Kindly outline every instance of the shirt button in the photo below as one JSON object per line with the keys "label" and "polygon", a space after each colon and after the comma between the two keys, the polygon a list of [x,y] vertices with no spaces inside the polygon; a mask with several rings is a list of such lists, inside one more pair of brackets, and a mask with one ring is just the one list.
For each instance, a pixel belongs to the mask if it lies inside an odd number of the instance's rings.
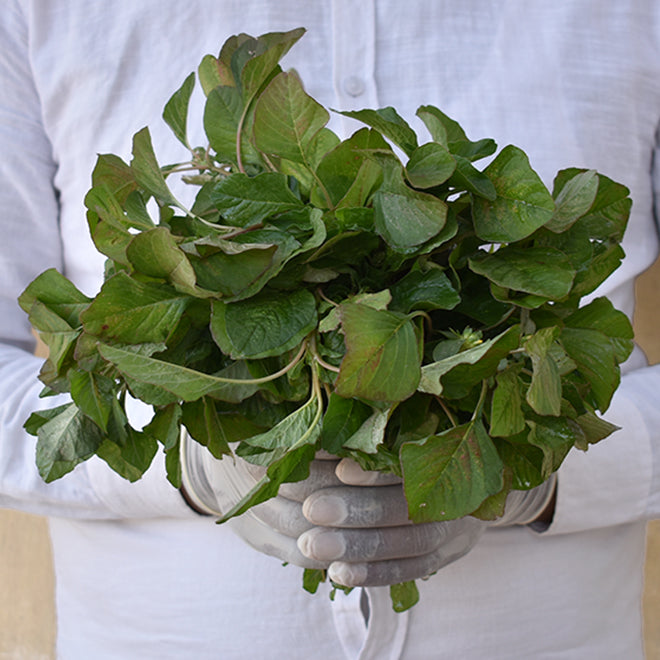
{"label": "shirt button", "polygon": [[365,91],[365,84],[364,80],[360,77],[355,75],[351,75],[344,80],[343,86],[346,93],[352,97],[356,97],[362,95]]}

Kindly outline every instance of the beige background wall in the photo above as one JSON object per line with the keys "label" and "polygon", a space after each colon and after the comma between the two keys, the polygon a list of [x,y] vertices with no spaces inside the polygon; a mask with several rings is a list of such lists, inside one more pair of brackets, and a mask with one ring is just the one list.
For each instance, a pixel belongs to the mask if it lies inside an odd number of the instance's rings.
{"label": "beige background wall", "polygon": [[[0,510],[0,660],[49,660],[54,657],[55,618],[53,608],[53,582],[47,526],[44,519],[21,513]],[[638,340],[653,363],[660,362],[660,306],[657,299],[660,288],[660,260],[638,280],[638,310],[635,322]],[[660,660],[660,522],[653,522],[649,527],[646,591],[644,599],[646,645],[648,660]]]}

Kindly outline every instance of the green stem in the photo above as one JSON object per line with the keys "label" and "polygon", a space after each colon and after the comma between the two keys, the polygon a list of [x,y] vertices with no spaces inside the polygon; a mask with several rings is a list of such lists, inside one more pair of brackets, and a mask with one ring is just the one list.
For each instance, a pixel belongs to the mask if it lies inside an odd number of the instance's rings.
{"label": "green stem", "polygon": [[316,336],[312,335],[310,346],[310,352],[314,360],[322,367],[327,370],[335,373],[339,373],[340,369],[337,367],[328,363],[322,358],[318,352],[317,347],[316,340]]}
{"label": "green stem", "polygon": [[472,416],[471,421],[473,422],[480,417],[482,413],[482,409],[485,402],[486,397],[488,390],[488,385],[486,381],[482,381],[482,386],[479,399]]}
{"label": "green stem", "polygon": [[335,207],[333,204],[329,194],[327,190],[315,171],[306,163],[305,163],[312,175],[315,181],[322,192],[329,210],[335,211]]}
{"label": "green stem", "polygon": [[241,140],[242,132],[244,123],[247,117],[248,110],[250,106],[252,99],[249,99],[245,106],[240,118],[237,128],[236,137],[236,144],[237,166],[239,171],[244,174],[246,173],[243,163],[242,159]]}
{"label": "green stem", "polygon": [[453,427],[456,428],[458,424],[455,418],[442,398],[436,396],[436,401],[439,403],[446,415]]}
{"label": "green stem", "polygon": [[229,384],[251,384],[255,385],[269,382],[278,378],[285,374],[296,366],[302,358],[307,347],[307,342],[303,341],[297,354],[286,366],[274,373],[260,378],[250,379],[237,379],[225,378],[217,376],[212,377],[221,382]]}

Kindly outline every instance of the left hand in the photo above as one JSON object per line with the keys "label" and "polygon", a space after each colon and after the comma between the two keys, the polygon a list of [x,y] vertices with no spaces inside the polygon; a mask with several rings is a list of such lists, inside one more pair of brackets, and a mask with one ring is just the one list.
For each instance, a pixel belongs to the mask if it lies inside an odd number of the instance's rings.
{"label": "left hand", "polygon": [[527,524],[537,518],[546,508],[555,488],[555,477],[531,491],[513,491],[509,497],[505,514],[496,521],[486,522],[470,516],[450,521],[415,524],[408,519],[407,505],[400,480],[388,475],[362,471],[354,461],[344,459],[337,466],[336,475],[344,485],[322,489],[311,494],[303,503],[303,515],[316,526],[300,535],[297,545],[304,556],[329,563],[328,576],[334,581],[347,587],[388,585],[426,577],[468,553],[475,545],[488,527]]}

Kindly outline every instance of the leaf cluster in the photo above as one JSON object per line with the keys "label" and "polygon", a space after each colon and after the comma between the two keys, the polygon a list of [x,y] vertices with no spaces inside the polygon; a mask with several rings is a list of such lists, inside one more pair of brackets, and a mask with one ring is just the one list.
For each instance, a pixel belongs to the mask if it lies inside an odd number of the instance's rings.
{"label": "leaf cluster", "polygon": [[[97,249],[107,257],[106,278],[96,297],[88,298],[56,270],[46,271],[28,286],[19,301],[51,352],[40,373],[47,392],[70,392],[72,403],[32,414],[25,427],[38,437],[37,461],[42,478],[52,482],[95,453],[126,479],[139,480],[161,445],[172,484],[180,486],[179,438],[182,427],[217,457],[234,453],[267,469],[265,477],[223,519],[230,518],[275,495],[281,483],[304,479],[317,449],[357,460],[364,468],[401,475],[412,521],[442,521],[470,514],[488,519],[500,515],[508,491],[536,487],[556,471],[572,447],[585,450],[615,429],[601,418],[619,382],[619,365],[632,350],[632,331],[627,318],[602,296],[581,307],[581,302],[618,267],[624,255],[620,245],[631,205],[627,188],[592,170],[562,169],[548,191],[522,150],[510,144],[499,151],[493,139],[470,140],[459,124],[433,105],[417,111],[430,137],[424,143],[393,107],[344,112],[365,126],[343,141],[327,128],[330,112],[306,93],[296,71],[283,71],[279,63],[304,30],[258,36],[236,35],[200,63],[198,77],[206,98],[203,124],[209,144],[190,146],[186,120],[196,74],[191,74],[168,102],[162,115],[189,156],[180,164],[159,165],[147,127],[135,134],[130,164],[110,153],[99,156],[86,202],[89,231]],[[152,422],[138,430],[131,425],[125,406],[131,396],[153,407]],[[180,175],[198,191],[188,209],[172,193],[169,178]],[[411,603],[409,585],[396,587],[401,610]]]}

